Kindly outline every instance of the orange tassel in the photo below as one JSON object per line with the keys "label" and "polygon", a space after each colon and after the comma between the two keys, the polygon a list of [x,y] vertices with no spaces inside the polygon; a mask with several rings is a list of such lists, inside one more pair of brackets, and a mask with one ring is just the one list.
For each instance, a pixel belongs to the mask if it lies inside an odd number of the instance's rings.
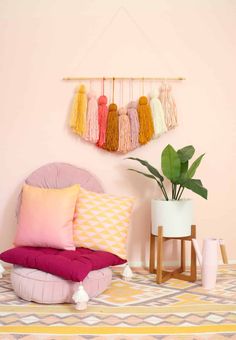
{"label": "orange tassel", "polygon": [[117,105],[113,103],[109,105],[109,106],[108,116],[107,121],[106,140],[104,148],[109,151],[116,151],[118,150],[119,142],[119,122],[117,109]]}
{"label": "orange tassel", "polygon": [[139,97],[139,102],[137,110],[138,112],[140,129],[139,130],[139,143],[141,144],[145,144],[152,139],[152,137],[154,133],[154,128],[151,110],[147,97],[143,96]]}

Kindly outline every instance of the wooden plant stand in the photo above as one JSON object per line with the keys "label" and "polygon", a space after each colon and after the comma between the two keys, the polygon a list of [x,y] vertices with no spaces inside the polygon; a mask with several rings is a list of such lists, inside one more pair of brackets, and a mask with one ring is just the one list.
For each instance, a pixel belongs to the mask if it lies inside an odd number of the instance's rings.
{"label": "wooden plant stand", "polygon": [[[196,281],[197,276],[196,257],[196,253],[191,241],[191,259],[190,270],[190,275],[184,274],[186,269],[185,258],[185,241],[190,241],[194,238],[196,238],[196,226],[192,224],[191,229],[191,235],[186,237],[163,237],[163,227],[158,225],[158,235],[151,234],[150,245],[150,256],[149,271],[152,273],[156,273],[156,283],[160,284],[172,278],[180,279],[181,280],[193,282]],[[175,240],[173,239],[181,240],[181,266],[171,272],[169,271],[163,270],[163,248],[164,242],[171,239]],[[157,236],[157,247],[158,245],[157,254],[157,268],[155,271],[155,252],[156,245],[155,239]]]}

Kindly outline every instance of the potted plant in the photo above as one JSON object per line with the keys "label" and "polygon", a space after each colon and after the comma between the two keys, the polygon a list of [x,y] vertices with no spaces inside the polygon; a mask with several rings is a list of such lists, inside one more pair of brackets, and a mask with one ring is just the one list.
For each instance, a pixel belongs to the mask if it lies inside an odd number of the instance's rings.
{"label": "potted plant", "polygon": [[[200,164],[204,154],[197,158],[190,166],[189,163],[195,152],[194,146],[190,145],[176,151],[170,144],[166,146],[161,155],[161,166],[163,175],[154,167],[144,160],[138,158],[130,157],[127,159],[135,160],[142,164],[149,171],[147,173],[133,169],[129,169],[156,181],[163,195],[163,199],[153,199],[151,203],[152,223],[152,234],[157,235],[157,230],[159,225],[163,226],[163,232],[165,237],[176,237],[189,236],[191,233],[191,228],[193,216],[193,207],[192,200],[188,199],[181,199],[185,189],[188,189],[206,199],[208,193],[206,188],[202,184],[201,180],[193,178],[197,169]],[[171,196],[168,195],[164,181],[164,175],[171,183]]]}

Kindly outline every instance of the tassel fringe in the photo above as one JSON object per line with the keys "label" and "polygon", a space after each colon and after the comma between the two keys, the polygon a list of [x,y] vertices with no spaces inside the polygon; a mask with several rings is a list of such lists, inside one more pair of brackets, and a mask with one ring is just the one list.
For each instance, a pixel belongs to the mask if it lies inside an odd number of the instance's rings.
{"label": "tassel fringe", "polygon": [[160,94],[159,98],[160,100],[165,113],[165,120],[168,131],[169,130],[177,126],[178,122],[177,121],[177,110],[175,102],[171,94],[171,87],[166,84],[163,84],[160,89]]}
{"label": "tassel fringe", "polygon": [[130,121],[131,139],[131,148],[132,150],[138,147],[139,145],[139,124],[138,115],[136,107],[136,102],[132,101],[134,102],[130,102],[128,106],[128,114]]}
{"label": "tassel fringe", "polygon": [[87,119],[86,126],[86,130],[85,139],[93,143],[97,143],[99,135],[98,118],[98,106],[95,93],[94,92],[90,92],[88,95],[89,100],[88,101]]}
{"label": "tassel fringe", "polygon": [[122,274],[124,280],[128,281],[129,280],[133,277],[133,273],[131,269],[128,264],[126,264]]}
{"label": "tassel fringe", "polygon": [[140,128],[139,131],[139,143],[141,144],[145,144],[149,141],[150,141],[154,133],[154,129],[150,105],[148,103],[147,97],[143,96],[139,99],[138,111]]}
{"label": "tassel fringe", "polygon": [[107,121],[106,140],[104,148],[109,151],[116,151],[118,150],[119,142],[119,122],[118,118],[117,105],[113,103],[109,105],[109,108]]}
{"label": "tassel fringe", "polygon": [[131,148],[131,144],[130,137],[131,139],[130,132],[130,123],[129,118],[127,114],[127,110],[125,108],[121,108],[119,111],[119,146],[118,151],[124,153],[128,152]]}
{"label": "tassel fringe", "polygon": [[82,283],[80,283],[77,291],[75,291],[72,297],[73,301],[76,303],[76,309],[79,310],[85,310],[87,308],[87,304],[89,300],[89,297],[87,293],[84,288]]}
{"label": "tassel fringe", "polygon": [[107,104],[107,97],[105,96],[100,96],[98,99],[98,115],[99,133],[99,141],[98,139],[97,146],[102,148],[105,143],[106,136],[107,122],[108,111]]}
{"label": "tassel fringe", "polygon": [[165,115],[162,106],[161,102],[158,98],[158,95],[156,91],[152,91],[151,96],[150,105],[153,119],[154,129],[154,134],[153,138],[158,138],[159,136],[167,131],[167,129],[165,121]]}
{"label": "tassel fringe", "polygon": [[76,93],[72,109],[71,118],[71,126],[72,130],[81,136],[84,136],[86,129],[86,117],[87,103],[87,99],[86,90],[84,85],[81,85]]}
{"label": "tassel fringe", "polygon": [[0,265],[0,278],[4,277],[3,276],[3,274],[5,271],[4,267],[1,265],[1,262]]}

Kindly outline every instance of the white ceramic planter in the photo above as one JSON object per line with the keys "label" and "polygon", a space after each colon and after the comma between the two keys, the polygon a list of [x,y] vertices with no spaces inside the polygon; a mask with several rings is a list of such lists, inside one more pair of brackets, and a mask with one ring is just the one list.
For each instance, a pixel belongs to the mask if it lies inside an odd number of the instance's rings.
{"label": "white ceramic planter", "polygon": [[159,200],[152,200],[151,205],[152,227],[152,234],[157,235],[158,231],[158,226],[163,226],[163,236],[168,237],[178,237],[189,236],[191,233],[191,226],[193,222],[193,204],[192,200],[185,199],[187,200],[174,201],[170,200],[171,201]]}

